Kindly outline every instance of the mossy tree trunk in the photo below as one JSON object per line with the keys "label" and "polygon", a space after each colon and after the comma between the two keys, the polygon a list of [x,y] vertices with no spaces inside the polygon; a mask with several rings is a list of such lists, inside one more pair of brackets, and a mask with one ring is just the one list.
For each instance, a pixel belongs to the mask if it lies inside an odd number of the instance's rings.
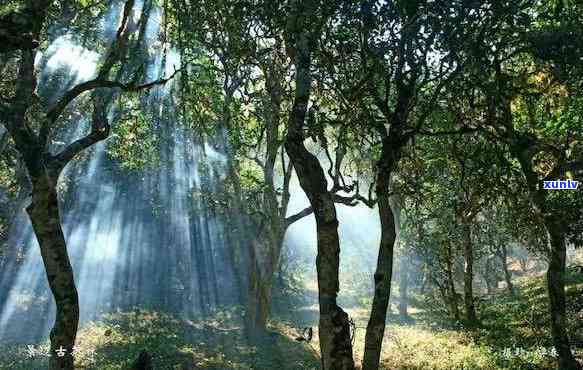
{"label": "mossy tree trunk", "polygon": [[[62,95],[52,107],[45,112],[36,109],[38,104],[36,94],[35,51],[27,47],[21,47],[14,98],[0,103],[0,113],[16,149],[24,162],[32,187],[32,202],[27,209],[40,249],[49,285],[56,304],[56,315],[55,322],[50,334],[51,345],[50,370],[74,370],[74,359],[72,352],[75,341],[79,318],[78,294],[75,286],[74,277],[60,220],[57,185],[60,174],[65,166],[84,150],[109,136],[110,127],[107,115],[107,106],[112,94],[106,94],[99,88],[115,88],[121,91],[140,91],[166,82],[170,79],[162,79],[142,85],[107,80],[114,65],[121,63],[125,56],[129,34],[128,23],[134,4],[134,0],[128,0],[124,6],[123,17],[115,40],[110,47],[96,78],[74,86]],[[52,132],[68,105],[85,92],[92,92],[93,109],[90,130],[88,134],[72,142],[57,154],[50,153],[48,149]],[[21,31],[38,40],[44,25],[46,12],[52,1],[40,0],[31,2],[27,12],[29,17],[33,20],[31,28]],[[33,119],[40,128],[38,132],[34,130]]]}
{"label": "mossy tree trunk", "polygon": [[[263,162],[256,157],[251,158],[261,167],[263,172],[264,188],[262,199],[260,224],[257,238],[250,251],[251,257],[251,267],[249,279],[249,287],[247,303],[246,328],[248,336],[252,339],[260,339],[266,332],[272,297],[273,280],[279,266],[286,231],[290,225],[312,213],[311,208],[305,209],[293,215],[287,216],[288,207],[290,198],[290,184],[293,168],[290,161],[286,162],[280,130],[282,123],[282,95],[284,90],[283,85],[286,73],[286,68],[283,64],[285,57],[285,52],[280,39],[276,37],[276,45],[268,52],[269,57],[258,58],[258,62],[265,77],[265,95],[263,99],[263,112],[262,116],[265,127],[265,154]],[[275,177],[276,167],[279,156],[283,177],[281,191],[276,190]]]}
{"label": "mossy tree trunk", "polygon": [[311,91],[312,75],[310,70],[312,63],[312,52],[316,45],[320,33],[323,20],[318,18],[323,11],[321,2],[312,0],[300,0],[293,2],[294,7],[287,25],[287,49],[295,64],[295,89],[293,105],[288,122],[288,130],[285,140],[285,148],[292,162],[301,186],[308,198],[316,220],[317,240],[317,255],[316,262],[319,298],[319,334],[322,370],[354,370],[354,366],[349,317],[337,304],[337,296],[339,289],[339,272],[340,244],[338,230],[338,222],[333,195],[327,190],[327,182],[324,171],[316,157],[308,151],[304,144],[304,129]]}
{"label": "mossy tree trunk", "polygon": [[[48,168],[42,168],[40,172],[31,177],[33,188],[32,204],[27,209],[40,249],[49,285],[56,304],[56,319],[50,334],[50,369],[73,369],[73,352],[79,319],[79,308],[78,295],[74,279],[73,270],[69,258],[65,238],[61,227],[57,191],[56,187],[59,174],[52,174]],[[63,356],[56,355],[63,350],[65,351]]]}

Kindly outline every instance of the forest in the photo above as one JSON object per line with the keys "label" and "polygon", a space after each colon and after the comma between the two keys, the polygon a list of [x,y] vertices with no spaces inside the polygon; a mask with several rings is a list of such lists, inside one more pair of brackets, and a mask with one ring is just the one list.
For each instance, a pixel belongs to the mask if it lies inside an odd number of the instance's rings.
{"label": "forest", "polygon": [[193,370],[378,370],[583,370],[583,136],[583,3],[575,0],[0,0],[0,369]]}

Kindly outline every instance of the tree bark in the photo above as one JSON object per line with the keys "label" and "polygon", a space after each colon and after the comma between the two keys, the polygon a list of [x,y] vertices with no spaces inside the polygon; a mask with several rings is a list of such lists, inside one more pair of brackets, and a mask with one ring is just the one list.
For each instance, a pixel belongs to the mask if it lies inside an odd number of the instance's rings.
{"label": "tree bark", "polygon": [[[555,348],[559,356],[559,369],[564,370],[581,370],[582,368],[573,355],[569,345],[570,341],[567,329],[565,285],[564,278],[566,267],[566,256],[565,231],[561,220],[553,215],[553,210],[549,209],[545,191],[539,182],[537,173],[533,170],[532,163],[533,154],[531,150],[534,144],[526,138],[521,136],[514,136],[514,141],[510,151],[519,162],[527,184],[532,205],[539,220],[543,222],[548,234],[550,247],[549,254],[549,264],[546,276],[551,320],[551,331]],[[508,102],[505,107],[508,116],[510,111]]]}
{"label": "tree bark", "polygon": [[[338,222],[333,198],[326,188],[326,179],[323,171],[317,160],[303,145],[303,138],[287,134],[286,149],[293,163],[301,185],[307,195],[314,210],[317,229],[317,246],[318,252],[316,261],[319,297],[320,318],[319,324],[320,347],[322,359],[322,370],[349,370],[354,369],[349,319],[348,315],[337,305],[337,294],[339,290],[339,263],[340,245],[338,231]],[[292,119],[302,114],[300,106],[296,99]]]}
{"label": "tree bark", "polygon": [[506,284],[506,288],[511,295],[514,295],[514,287],[512,281],[512,275],[508,267],[508,253],[507,248],[505,244],[502,244],[501,248],[500,246],[502,265],[503,265],[504,277]]}
{"label": "tree bark", "polygon": [[[285,148],[292,162],[301,186],[308,198],[315,215],[317,232],[317,257],[316,261],[320,309],[319,334],[322,366],[322,370],[354,370],[349,316],[337,305],[337,294],[339,290],[339,261],[340,247],[337,216],[333,197],[327,189],[327,181],[323,170],[317,158],[305,148],[303,130],[310,97],[312,77],[310,69],[311,65],[311,51],[316,38],[303,29],[296,29],[295,27],[303,27],[290,22],[292,40],[296,68],[294,101],[290,115],[285,143]],[[296,17],[296,21],[316,11],[314,3],[300,1],[301,11]]]}
{"label": "tree bark", "polygon": [[261,338],[267,329],[267,321],[269,313],[269,307],[271,300],[271,287],[267,285],[265,280],[261,276],[259,267],[257,266],[257,262],[254,262],[252,270],[250,271],[249,284],[249,288],[247,300],[246,318],[246,334],[247,338],[254,342]]}
{"label": "tree bark", "polygon": [[7,146],[8,140],[8,132],[0,122],[0,154],[1,156]]}
{"label": "tree bark", "polygon": [[450,303],[451,311],[456,321],[460,321],[460,315],[458,305],[457,293],[455,287],[453,276],[453,257],[450,244],[446,245],[446,277],[447,287],[450,293]]}
{"label": "tree bark", "polygon": [[473,251],[473,247],[471,239],[471,226],[469,220],[464,220],[462,227],[464,250],[464,259],[465,263],[464,274],[464,300],[466,320],[468,326],[473,327],[477,326],[478,322],[475,308],[473,290],[473,266],[474,262]]}
{"label": "tree bark", "polygon": [[407,254],[404,254],[401,258],[400,280],[399,285],[400,300],[399,305],[399,314],[402,321],[405,321],[409,319],[408,310],[408,296],[409,274],[409,264],[410,262]]}
{"label": "tree bark", "polygon": [[56,304],[56,319],[50,334],[51,345],[50,349],[51,353],[49,364],[49,370],[64,369],[70,370],[74,369],[72,352],[75,342],[79,319],[79,308],[78,295],[62,229],[61,228],[57,193],[56,188],[58,176],[51,176],[46,169],[42,174],[32,177],[33,194],[32,203],[27,209],[40,247],[41,254],[45,267],[48,282]]}
{"label": "tree bark", "polygon": [[[251,256],[252,266],[250,273],[249,289],[247,301],[246,327],[248,339],[257,340],[262,338],[266,332],[272,298],[272,289],[274,276],[279,264],[279,258],[283,244],[283,234],[274,239],[264,240],[262,241],[271,244],[261,248],[269,251],[268,261],[253,255]],[[255,248],[251,253],[256,253]]]}
{"label": "tree bark", "polygon": [[363,370],[374,370],[379,368],[382,344],[386,323],[386,318],[390,295],[392,276],[394,249],[396,238],[396,222],[390,202],[390,182],[392,173],[399,158],[400,142],[396,135],[388,135],[383,140],[380,159],[377,163],[377,175],[376,192],[378,203],[379,216],[381,224],[381,237],[376,270],[374,276],[375,287],[370,318],[367,326],[365,338],[365,349],[363,361]]}
{"label": "tree bark", "polygon": [[[247,323],[248,335],[256,337],[266,333],[268,319],[271,303],[273,280],[278,267],[286,229],[285,220],[287,208],[287,202],[284,198],[280,207],[274,182],[275,167],[280,147],[279,133],[281,110],[282,72],[278,56],[273,58],[271,66],[262,68],[266,78],[266,90],[268,97],[265,102],[266,106],[264,114],[266,137],[266,152],[263,172],[265,188],[263,196],[263,207],[264,215],[261,221],[265,224],[255,245],[259,247],[252,250],[250,281],[249,289]],[[284,181],[283,192],[289,192],[289,182]]]}
{"label": "tree bark", "polygon": [[581,370],[581,368],[571,351],[567,327],[566,308],[565,283],[564,277],[566,266],[566,248],[564,236],[559,227],[551,221],[546,222],[551,246],[549,265],[546,275],[550,306],[551,322],[551,329],[553,336],[553,342],[559,356],[559,368],[562,370]]}
{"label": "tree bark", "polygon": [[497,283],[495,275],[495,271],[493,271],[492,261],[492,257],[486,257],[485,265],[484,270],[483,277],[486,284],[487,292],[488,296],[494,293],[496,286]]}

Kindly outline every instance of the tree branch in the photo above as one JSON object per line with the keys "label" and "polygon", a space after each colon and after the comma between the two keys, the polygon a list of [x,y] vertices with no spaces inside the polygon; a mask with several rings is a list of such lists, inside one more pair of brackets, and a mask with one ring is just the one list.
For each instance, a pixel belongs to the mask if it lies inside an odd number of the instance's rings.
{"label": "tree branch", "polygon": [[450,135],[463,134],[472,133],[480,131],[480,128],[475,128],[465,127],[458,130],[444,131],[428,131],[420,130],[417,135],[432,136],[446,136]]}
{"label": "tree branch", "polygon": [[46,115],[47,119],[44,121],[39,134],[39,141],[41,146],[46,146],[47,144],[51,129],[56,121],[69,104],[81,94],[90,90],[102,87],[118,87],[120,86],[107,86],[113,82],[107,80],[107,76],[110,72],[112,68],[121,58],[126,49],[126,45],[129,35],[127,28],[131,12],[134,6],[135,0],[127,0],[124,6],[122,21],[117,31],[115,40],[109,49],[108,53],[103,64],[99,69],[97,77],[93,80],[78,84],[64,94],[55,105],[55,106],[48,111]]}
{"label": "tree branch", "polygon": [[[370,199],[363,196],[358,193],[351,196],[343,196],[336,194],[333,195],[333,199],[335,203],[343,204],[348,206],[353,207],[361,203],[367,205],[367,207],[371,208],[375,206],[377,202],[375,199]],[[395,194],[393,193],[389,193],[389,197]]]}
{"label": "tree branch", "polygon": [[284,222],[285,228],[289,227],[290,225],[303,218],[313,213],[313,210],[311,206],[310,206],[295,214],[285,218]]}
{"label": "tree branch", "polygon": [[[72,143],[57,155],[53,157],[56,167],[60,170],[79,153],[90,146],[108,137],[110,132],[110,126],[108,121],[106,105],[102,96],[96,95],[94,98],[94,110],[92,119],[91,132],[83,138],[79,139]],[[159,85],[163,85],[172,79],[180,70],[176,70],[170,77],[159,79],[155,81],[139,85],[134,83],[126,84],[120,82],[110,81],[99,81],[99,87],[119,88],[123,91],[141,91]]]}
{"label": "tree branch", "polygon": [[[368,199],[357,192],[357,193],[349,197],[336,194],[333,194],[333,201],[336,203],[343,204],[348,206],[353,207],[357,205],[361,202],[371,208],[375,206],[377,201],[373,198]],[[285,218],[284,222],[285,228],[289,227],[293,223],[313,213],[312,207],[310,206],[295,214]],[[394,193],[390,193],[389,196],[394,195]]]}
{"label": "tree branch", "polygon": [[123,83],[118,81],[114,81],[95,79],[77,85],[66,93],[47,114],[47,116],[52,123],[60,116],[62,112],[70,102],[83,93],[98,88],[118,88],[123,91],[134,92],[147,89],[157,85],[161,85],[164,84],[173,78],[181,69],[174,72],[170,77],[139,85],[135,83]]}
{"label": "tree branch", "polygon": [[108,137],[110,132],[110,127],[107,116],[106,105],[103,96],[96,96],[94,99],[94,108],[92,118],[91,130],[89,134],[77,140],[70,144],[58,154],[52,158],[51,167],[55,170],[57,174],[78,154],[92,145]]}

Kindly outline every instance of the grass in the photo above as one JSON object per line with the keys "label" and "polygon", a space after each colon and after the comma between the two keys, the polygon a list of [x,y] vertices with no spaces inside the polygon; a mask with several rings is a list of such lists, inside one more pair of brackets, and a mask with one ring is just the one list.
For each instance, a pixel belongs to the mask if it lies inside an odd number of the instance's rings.
{"label": "grass", "polygon": [[[248,344],[243,338],[236,315],[229,312],[220,312],[211,319],[193,322],[179,319],[166,313],[139,310],[108,315],[98,322],[88,323],[79,331],[76,348],[76,368],[81,369],[110,370],[129,369],[142,350],[153,354],[155,369],[174,369],[178,370],[203,369],[274,369],[291,370],[312,369],[318,366],[318,360],[313,350],[293,339],[294,332],[292,328],[280,325],[272,331],[269,340],[259,348]],[[48,360],[48,342],[31,346],[21,346],[5,347],[0,356],[0,369],[21,370],[46,369]]]}
{"label": "grass", "polygon": [[[79,332],[77,343],[77,368],[103,370],[128,369],[141,351],[148,351],[154,355],[154,368],[163,370],[214,369],[306,370],[319,368],[317,329],[311,343],[294,341],[299,332],[294,326],[317,326],[317,305],[305,304],[273,318],[269,339],[260,346],[251,345],[244,340],[239,314],[232,310],[221,311],[207,320],[189,321],[161,312],[142,310],[105,315],[100,321],[85,324]],[[382,370],[490,370],[557,369],[556,360],[553,356],[544,277],[527,277],[516,280],[518,294],[514,296],[502,292],[481,303],[479,307],[481,326],[472,331],[450,322],[437,311],[424,310],[419,297],[414,297],[419,306],[411,309],[413,324],[400,323],[397,315],[390,314],[382,354]],[[48,344],[41,343],[33,346],[4,346],[0,352],[0,369],[25,370],[46,369]],[[583,275],[571,270],[567,276],[568,315],[573,341],[583,342]],[[351,307],[348,311],[355,323],[354,354],[358,366],[362,359],[365,331],[368,315],[367,308]],[[579,359],[583,359],[581,347],[576,353]]]}
{"label": "grass", "polygon": [[[383,345],[382,368],[393,370],[450,370],[459,369],[482,370],[498,369],[511,370],[526,370],[531,369],[544,370],[557,369],[557,363],[552,344],[550,332],[550,318],[544,276],[522,278],[516,281],[518,295],[512,296],[502,291],[479,305],[480,328],[473,330],[465,330],[461,324],[453,323],[438,310],[423,310],[419,297],[414,301],[419,302],[417,309],[411,310],[415,325],[408,325],[400,323],[397,315],[389,315],[389,321]],[[566,276],[567,312],[572,342],[583,343],[583,274],[570,269]],[[361,329],[357,329],[355,339],[355,351],[357,360],[361,359],[364,342],[364,329],[368,315],[366,310],[349,312]],[[575,353],[579,360],[583,362],[583,346],[579,346]]]}

